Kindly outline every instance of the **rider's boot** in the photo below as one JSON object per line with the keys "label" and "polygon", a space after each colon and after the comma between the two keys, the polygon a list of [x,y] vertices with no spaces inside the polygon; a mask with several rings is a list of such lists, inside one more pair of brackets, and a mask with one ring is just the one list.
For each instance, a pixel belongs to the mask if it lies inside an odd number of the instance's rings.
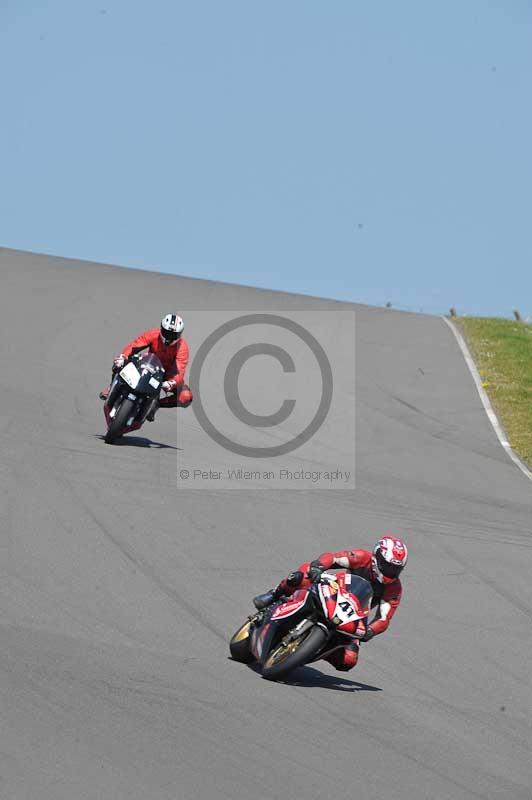
{"label": "rider's boot", "polygon": [[299,587],[304,577],[304,573],[298,570],[291,573],[273,589],[263,594],[256,596],[253,600],[255,607],[259,610],[266,608],[283,596],[289,596],[295,588]]}
{"label": "rider's boot", "polygon": [[280,595],[277,588],[273,589],[265,593],[261,594],[253,598],[253,602],[257,610],[262,610],[268,607],[274,603],[278,599]]}
{"label": "rider's boot", "polygon": [[111,390],[111,386],[112,386],[115,374],[117,370],[113,368],[111,375],[111,379],[109,385],[100,391],[99,396],[100,400],[106,401]]}

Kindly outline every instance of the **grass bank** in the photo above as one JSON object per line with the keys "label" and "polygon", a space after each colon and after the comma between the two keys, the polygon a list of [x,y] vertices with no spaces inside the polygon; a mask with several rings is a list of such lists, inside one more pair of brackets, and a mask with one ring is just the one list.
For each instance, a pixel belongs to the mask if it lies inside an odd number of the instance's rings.
{"label": "grass bank", "polygon": [[463,334],[473,355],[485,389],[504,428],[511,446],[528,465],[532,465],[532,325],[503,319],[463,317],[453,319]]}

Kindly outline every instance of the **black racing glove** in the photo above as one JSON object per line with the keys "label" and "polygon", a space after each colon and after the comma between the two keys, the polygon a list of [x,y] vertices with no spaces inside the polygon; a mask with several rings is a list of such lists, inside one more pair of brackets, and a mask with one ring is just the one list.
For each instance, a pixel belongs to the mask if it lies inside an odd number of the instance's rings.
{"label": "black racing glove", "polygon": [[313,584],[319,581],[325,568],[320,562],[315,560],[311,562],[307,573],[308,577]]}
{"label": "black racing glove", "polygon": [[113,360],[113,364],[112,369],[113,373],[118,371],[122,369],[129,359],[123,354],[121,354]]}

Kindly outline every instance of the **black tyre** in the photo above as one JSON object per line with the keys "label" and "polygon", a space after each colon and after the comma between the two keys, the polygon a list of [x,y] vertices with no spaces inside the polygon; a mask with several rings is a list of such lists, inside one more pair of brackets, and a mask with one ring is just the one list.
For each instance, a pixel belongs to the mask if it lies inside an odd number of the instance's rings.
{"label": "black tyre", "polygon": [[251,621],[247,620],[236,632],[233,636],[230,642],[230,652],[233,660],[243,663],[250,663],[255,660],[249,646],[249,634]]}
{"label": "black tyre", "polygon": [[269,680],[276,680],[284,676],[294,669],[312,660],[323,646],[327,638],[327,633],[321,628],[317,626],[304,633],[298,638],[285,645],[281,643],[273,649],[263,665],[262,672],[263,677]]}
{"label": "black tyre", "polygon": [[111,444],[118,438],[121,436],[121,431],[127,425],[127,421],[132,414],[136,401],[125,398],[119,408],[115,416],[112,420],[106,435],[105,438],[105,442]]}

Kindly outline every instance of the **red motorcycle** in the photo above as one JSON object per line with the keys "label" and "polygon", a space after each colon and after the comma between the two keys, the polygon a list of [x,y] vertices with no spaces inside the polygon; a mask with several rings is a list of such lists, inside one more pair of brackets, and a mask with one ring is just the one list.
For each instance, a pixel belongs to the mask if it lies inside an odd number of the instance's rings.
{"label": "red motorcycle", "polygon": [[276,680],[283,677],[295,668],[320,659],[345,646],[354,639],[360,640],[365,634],[372,601],[372,588],[370,583],[362,577],[345,571],[335,573],[323,573],[318,581],[306,589],[295,590],[294,594],[249,617],[233,636],[230,642],[230,650],[233,660],[245,663],[258,662],[264,678]]}

